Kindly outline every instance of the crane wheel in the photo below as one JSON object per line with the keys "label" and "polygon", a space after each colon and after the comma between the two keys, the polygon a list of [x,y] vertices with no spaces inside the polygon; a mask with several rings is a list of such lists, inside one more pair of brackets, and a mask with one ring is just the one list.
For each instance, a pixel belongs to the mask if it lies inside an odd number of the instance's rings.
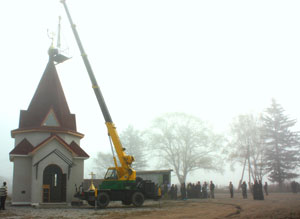
{"label": "crane wheel", "polygon": [[134,206],[139,207],[143,205],[144,199],[144,195],[140,192],[134,192],[132,196],[132,202]]}
{"label": "crane wheel", "polygon": [[98,194],[97,201],[97,206],[100,208],[106,208],[110,201],[110,199],[109,195],[105,192],[102,193],[102,192]]}

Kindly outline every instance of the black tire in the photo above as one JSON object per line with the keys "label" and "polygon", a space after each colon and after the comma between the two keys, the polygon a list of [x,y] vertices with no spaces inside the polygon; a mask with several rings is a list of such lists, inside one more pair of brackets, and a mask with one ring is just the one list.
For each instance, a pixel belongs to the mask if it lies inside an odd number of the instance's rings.
{"label": "black tire", "polygon": [[140,192],[134,192],[132,196],[132,204],[137,207],[139,207],[143,205],[144,199],[144,195]]}
{"label": "black tire", "polygon": [[109,195],[105,192],[102,192],[98,194],[97,201],[97,207],[100,208],[106,208],[110,201],[110,199]]}
{"label": "black tire", "polygon": [[122,204],[125,205],[131,205],[132,203],[132,201],[130,200],[122,200]]}
{"label": "black tire", "polygon": [[95,201],[88,201],[88,204],[91,206],[95,206]]}

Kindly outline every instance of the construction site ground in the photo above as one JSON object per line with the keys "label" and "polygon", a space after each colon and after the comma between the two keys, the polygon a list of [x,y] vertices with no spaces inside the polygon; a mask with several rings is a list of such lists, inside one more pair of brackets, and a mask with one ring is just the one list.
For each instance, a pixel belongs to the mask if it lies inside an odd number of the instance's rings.
{"label": "construction site ground", "polygon": [[145,201],[143,207],[137,208],[130,206],[123,206],[118,202],[111,202],[107,209],[95,209],[91,206],[85,205],[78,207],[70,207],[62,205],[45,205],[37,207],[29,207],[11,206],[8,202],[6,211],[0,211],[0,218],[12,218],[10,219],[21,218],[27,219],[36,218],[46,218],[50,219],[61,218],[107,218],[111,219],[126,218],[130,219],[161,218],[174,219],[197,218],[272,218],[300,218],[300,194],[284,193],[272,193],[265,197],[265,201],[253,200],[252,196],[247,199],[242,199],[241,194],[237,193],[234,198],[230,199],[229,194],[216,194],[216,199],[202,199],[174,200],[149,201]]}

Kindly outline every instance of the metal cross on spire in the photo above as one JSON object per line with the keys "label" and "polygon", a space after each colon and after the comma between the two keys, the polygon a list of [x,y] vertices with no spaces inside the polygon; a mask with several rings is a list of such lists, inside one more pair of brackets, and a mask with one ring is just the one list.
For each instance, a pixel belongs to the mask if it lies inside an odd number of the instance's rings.
{"label": "metal cross on spire", "polygon": [[61,24],[61,16],[59,16],[59,20],[57,34],[57,45],[55,49],[54,45],[54,41],[55,33],[53,32],[49,32],[48,30],[48,36],[51,40],[51,45],[48,51],[50,58],[51,59],[57,64],[59,64],[71,58],[65,56],[61,54],[61,44],[60,40]]}

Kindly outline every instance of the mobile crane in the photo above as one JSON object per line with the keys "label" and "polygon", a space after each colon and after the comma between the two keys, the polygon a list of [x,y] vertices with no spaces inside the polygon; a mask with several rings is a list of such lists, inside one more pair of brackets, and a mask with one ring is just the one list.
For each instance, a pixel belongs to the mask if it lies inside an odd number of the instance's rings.
{"label": "mobile crane", "polygon": [[[110,141],[115,166],[108,168],[103,182],[99,186],[99,188],[91,191],[76,191],[75,197],[88,201],[90,205],[96,204],[100,208],[106,208],[110,201],[122,201],[123,205],[128,205],[132,204],[137,207],[141,206],[145,199],[152,199],[157,200],[161,197],[160,190],[151,180],[144,180],[136,176],[136,171],[130,166],[134,161],[134,157],[125,153],[125,148],[123,148],[116,129],[109,112],[100,89],[97,82],[87,56],[84,50],[75,25],[74,24],[71,17],[65,0],[61,0],[65,10],[82,57],[84,63],[90,78],[94,92],[96,96],[106,124]],[[114,153],[113,146],[117,154],[120,163],[119,167]]]}

